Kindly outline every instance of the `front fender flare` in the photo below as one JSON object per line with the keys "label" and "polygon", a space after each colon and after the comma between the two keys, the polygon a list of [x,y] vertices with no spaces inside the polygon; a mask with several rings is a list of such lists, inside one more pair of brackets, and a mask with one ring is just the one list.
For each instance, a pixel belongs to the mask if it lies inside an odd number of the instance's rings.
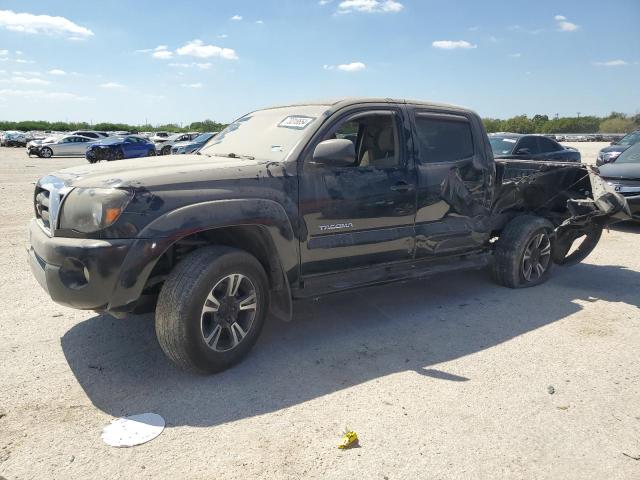
{"label": "front fender flare", "polygon": [[198,203],[175,209],[157,218],[143,229],[124,260],[108,307],[109,311],[128,311],[130,306],[138,300],[154,267],[162,255],[175,243],[181,239],[196,233],[223,227],[255,225],[265,228],[270,238],[282,272],[286,291],[289,292],[289,285],[298,279],[299,255],[299,244],[295,236],[289,219],[282,205],[272,200],[262,199],[233,199]]}

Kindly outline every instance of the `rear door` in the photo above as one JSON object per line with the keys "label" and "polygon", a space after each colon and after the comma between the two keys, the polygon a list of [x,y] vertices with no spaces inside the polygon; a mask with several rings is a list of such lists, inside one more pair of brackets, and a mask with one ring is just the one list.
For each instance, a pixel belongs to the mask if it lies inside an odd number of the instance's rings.
{"label": "rear door", "polygon": [[[305,224],[306,238],[301,240],[301,272],[304,279],[314,275],[339,272],[357,267],[374,266],[383,263],[408,260],[413,257],[414,243],[414,222],[416,203],[416,182],[415,169],[406,147],[410,139],[408,121],[402,108],[392,103],[368,107],[358,106],[336,113],[315,136],[306,150],[301,167],[299,208]],[[334,138],[345,138],[355,143],[356,161],[352,166],[338,167],[313,164],[311,155],[319,142]]]}
{"label": "rear door", "polygon": [[418,176],[418,191],[416,221],[416,257],[432,257],[459,254],[483,247],[488,239],[489,233],[482,223],[488,218],[495,172],[484,130],[478,118],[466,112],[431,111],[417,106],[409,107],[414,129],[414,153]]}

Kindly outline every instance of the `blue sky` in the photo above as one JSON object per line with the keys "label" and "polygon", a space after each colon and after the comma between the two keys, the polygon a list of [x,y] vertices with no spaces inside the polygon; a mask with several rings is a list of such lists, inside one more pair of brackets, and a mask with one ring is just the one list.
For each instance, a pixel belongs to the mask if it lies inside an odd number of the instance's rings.
{"label": "blue sky", "polygon": [[190,122],[207,118],[227,122],[250,110],[284,102],[338,97],[347,95],[405,97],[459,104],[471,107],[484,116],[504,117],[520,114],[605,114],[611,111],[640,112],[640,2],[636,0],[588,1],[368,0],[257,0],[164,2],[160,1],[106,1],[100,2],[4,0],[0,4],[0,118],[8,120],[32,119],[140,122]]}

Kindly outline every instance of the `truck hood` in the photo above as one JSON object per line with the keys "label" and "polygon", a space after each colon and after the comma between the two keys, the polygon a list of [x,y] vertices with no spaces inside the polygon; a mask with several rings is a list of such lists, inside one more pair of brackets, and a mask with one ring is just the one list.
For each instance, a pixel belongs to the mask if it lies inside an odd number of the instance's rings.
{"label": "truck hood", "polygon": [[640,180],[640,164],[636,163],[624,163],[618,164],[614,162],[599,167],[601,177],[608,179],[619,179]]}
{"label": "truck hood", "polygon": [[68,187],[98,188],[102,187],[139,188],[168,187],[186,183],[194,185],[215,180],[234,179],[253,177],[267,171],[274,165],[279,165],[273,162],[221,157],[210,157],[202,155],[170,155],[159,157],[149,157],[94,164],[90,164],[69,168],[50,174],[60,179]]}

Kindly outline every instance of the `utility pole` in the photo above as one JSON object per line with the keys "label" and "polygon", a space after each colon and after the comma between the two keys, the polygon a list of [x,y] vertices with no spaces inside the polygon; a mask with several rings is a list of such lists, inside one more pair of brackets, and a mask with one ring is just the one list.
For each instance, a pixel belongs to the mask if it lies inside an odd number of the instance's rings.
{"label": "utility pole", "polygon": [[577,112],[577,117],[580,118],[580,116],[581,112]]}

